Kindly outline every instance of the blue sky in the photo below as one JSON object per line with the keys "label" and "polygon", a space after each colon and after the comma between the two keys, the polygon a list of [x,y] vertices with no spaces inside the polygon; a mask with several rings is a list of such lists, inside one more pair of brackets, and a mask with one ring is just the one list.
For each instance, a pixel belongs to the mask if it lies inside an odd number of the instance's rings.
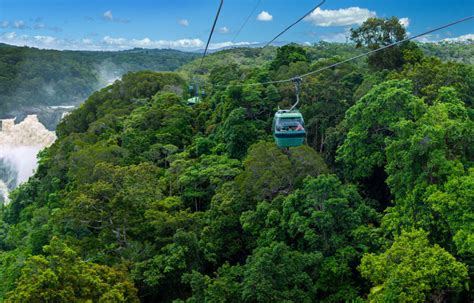
{"label": "blue sky", "polygon": [[[0,42],[18,45],[28,45],[42,48],[65,49],[116,50],[136,47],[157,48],[173,48],[185,50],[203,49],[218,5],[219,0],[46,0],[0,0]],[[286,42],[314,43],[320,40],[342,42],[346,40],[348,30],[360,24],[370,16],[384,17],[397,16],[403,20],[408,32],[415,34],[457,19],[474,14],[474,0],[443,1],[435,0],[392,0],[388,1],[374,0],[328,0],[322,7],[283,36],[279,41]],[[234,44],[247,45],[253,43],[263,43],[274,37],[278,32],[315,6],[319,1],[307,0],[225,0],[222,12],[212,44],[213,49]],[[445,39],[459,40],[474,39],[474,20],[423,38],[427,41],[437,41]],[[236,38],[236,32],[258,2],[259,4],[247,25]]]}

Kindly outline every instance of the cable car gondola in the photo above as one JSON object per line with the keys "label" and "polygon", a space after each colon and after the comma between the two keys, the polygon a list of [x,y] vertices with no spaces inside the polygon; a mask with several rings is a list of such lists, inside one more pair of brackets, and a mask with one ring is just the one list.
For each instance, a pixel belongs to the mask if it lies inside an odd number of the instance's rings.
{"label": "cable car gondola", "polygon": [[288,110],[278,110],[275,114],[272,127],[273,129],[273,135],[276,143],[278,147],[283,148],[295,147],[299,146],[303,144],[306,137],[306,131],[304,125],[304,119],[302,115],[299,110],[295,109],[299,102],[299,87],[302,80],[301,78],[296,78],[292,80],[295,84],[297,102]]}
{"label": "cable car gondola", "polygon": [[302,145],[306,137],[306,131],[304,127],[304,120],[302,114],[297,110],[278,110],[274,116],[273,125],[273,133],[275,141],[278,147],[282,148],[295,147]]}
{"label": "cable car gondola", "polygon": [[[193,106],[201,102],[201,97],[199,94],[199,85],[196,79],[193,80],[194,84],[193,84],[189,86],[189,90],[191,97],[192,98],[187,99],[187,105]],[[204,94],[203,95],[204,97]]]}

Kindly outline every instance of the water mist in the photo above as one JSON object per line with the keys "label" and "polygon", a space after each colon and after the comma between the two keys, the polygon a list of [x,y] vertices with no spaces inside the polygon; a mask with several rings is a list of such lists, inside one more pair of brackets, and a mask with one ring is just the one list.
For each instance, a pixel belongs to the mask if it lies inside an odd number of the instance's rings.
{"label": "water mist", "polygon": [[20,184],[28,180],[33,174],[37,166],[37,155],[40,150],[51,145],[55,141],[56,137],[54,133],[48,130],[40,123],[35,115],[31,115],[19,124],[15,124],[14,119],[2,120],[0,135],[0,199],[4,203],[9,203],[8,193]]}

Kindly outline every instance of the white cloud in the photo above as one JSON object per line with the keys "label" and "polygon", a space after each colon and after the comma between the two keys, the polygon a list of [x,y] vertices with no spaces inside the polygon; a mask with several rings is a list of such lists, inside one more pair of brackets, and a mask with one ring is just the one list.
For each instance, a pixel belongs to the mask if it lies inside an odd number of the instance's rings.
{"label": "white cloud", "polygon": [[468,34],[453,38],[447,38],[442,41],[453,42],[466,42],[471,41],[469,42],[474,42],[474,34]]}
{"label": "white cloud", "polygon": [[55,26],[51,26],[53,27],[47,27],[48,30],[58,33],[56,32],[62,32],[62,28]]}
{"label": "white cloud", "polygon": [[[168,40],[152,40],[148,38],[141,39],[137,39],[115,38],[107,36],[102,39],[105,45],[112,46],[116,49],[144,48],[169,48],[183,50],[197,50],[202,49],[206,46],[203,40],[197,39],[190,39]],[[238,42],[236,43],[228,41],[226,42],[212,43],[209,45],[209,49],[218,49],[227,47],[238,46],[249,46],[258,43],[256,42]]]}
{"label": "white cloud", "polygon": [[460,42],[465,43],[474,44],[474,33],[470,33],[472,34],[467,34],[456,37],[448,38],[442,38],[440,34],[430,34],[417,38],[416,40],[420,42],[427,43],[432,43],[449,42],[453,43]]}
{"label": "white cloud", "polygon": [[103,42],[107,45],[115,46],[118,49],[143,48],[163,48],[186,49],[196,49],[204,47],[204,42],[199,39],[190,39],[168,40],[152,40],[148,38],[138,39],[114,38],[107,36],[103,38]]}
{"label": "white cloud", "polygon": [[37,23],[32,27],[35,29],[45,29],[46,27],[47,26],[43,23]]}
{"label": "white cloud", "polygon": [[[8,33],[0,33],[0,43],[4,43],[12,45],[23,46],[27,46],[45,49],[72,50],[100,50],[104,51],[121,50],[136,48],[141,48],[158,49],[169,48],[187,51],[193,51],[202,50],[205,46],[205,42],[199,39],[160,40],[153,40],[149,38],[137,39],[129,39],[121,37],[114,37],[106,36],[100,39],[85,38],[76,40],[70,39],[62,39],[49,36],[38,36],[18,35],[13,31]],[[214,50],[227,47],[238,46],[248,46],[258,44],[255,42],[240,42],[234,43],[229,41],[227,42],[211,43],[209,48]]]}
{"label": "white cloud", "polygon": [[14,21],[13,26],[14,28],[18,29],[22,29],[26,28],[26,25],[24,21],[22,20],[16,20],[18,21]]}
{"label": "white cloud", "polygon": [[429,34],[425,35],[415,39],[416,40],[420,42],[427,43],[436,43],[440,41],[440,35],[438,34]]}
{"label": "white cloud", "polygon": [[57,46],[59,46],[58,41],[55,37],[38,35],[34,36],[22,35],[18,35],[14,32],[0,34],[0,42],[19,46],[28,46],[40,48],[57,49],[61,49]]}
{"label": "white cloud", "polygon": [[211,43],[209,48],[213,50],[224,48],[233,47],[242,47],[256,45],[260,43],[256,42],[234,42],[226,41],[228,42]]}
{"label": "white cloud", "polygon": [[408,28],[410,24],[410,19],[408,18],[403,18],[399,19],[399,22],[403,27]]}
{"label": "white cloud", "polygon": [[41,36],[37,35],[39,36],[34,36],[33,38],[40,43],[44,45],[54,45],[55,41],[56,43],[56,38],[49,36]]}
{"label": "white cloud", "polygon": [[344,33],[338,33],[326,35],[321,36],[321,41],[343,43],[347,42],[348,36],[349,36],[346,32]]}
{"label": "white cloud", "polygon": [[178,21],[179,25],[186,27],[189,26],[189,21],[186,19],[182,19]]}
{"label": "white cloud", "polygon": [[114,20],[113,15],[111,10],[107,10],[109,11],[104,12],[103,17],[105,20],[112,21]]}
{"label": "white cloud", "polygon": [[109,10],[105,12],[104,11],[103,18],[105,21],[121,23],[127,23],[130,21],[127,19],[117,18],[113,16],[113,14],[111,10]]}
{"label": "white cloud", "polygon": [[266,11],[262,11],[257,17],[256,19],[259,21],[263,21],[266,22],[271,21],[273,20],[273,16],[268,12]]}
{"label": "white cloud", "polygon": [[11,22],[7,20],[0,21],[0,28],[5,29],[9,28],[13,30],[33,29],[36,30],[46,30],[54,32],[61,32],[62,28],[55,26],[49,26],[43,22],[42,23],[42,18],[36,18],[35,20],[31,20],[31,21],[35,22],[30,25],[27,25],[25,21],[21,20],[18,20]]}
{"label": "white cloud", "polygon": [[[16,39],[17,36],[15,32],[12,32],[8,33],[3,33],[1,37],[7,40],[12,40]],[[3,42],[3,39],[2,40]]]}
{"label": "white cloud", "polygon": [[350,8],[335,10],[323,10],[319,8],[315,9],[312,13],[305,18],[305,21],[310,22],[317,26],[321,26],[325,27],[332,26],[338,26],[359,25],[369,18],[376,16],[376,13],[367,9],[362,8],[358,7],[350,7]]}
{"label": "white cloud", "polygon": [[228,29],[225,25],[223,28],[222,26],[219,30],[219,33],[224,34],[226,34],[230,32],[229,27]]}

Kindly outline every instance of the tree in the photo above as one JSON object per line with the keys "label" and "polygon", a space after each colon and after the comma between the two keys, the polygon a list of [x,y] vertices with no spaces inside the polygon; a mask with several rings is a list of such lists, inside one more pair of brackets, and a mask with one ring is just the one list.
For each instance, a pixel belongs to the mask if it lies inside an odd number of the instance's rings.
{"label": "tree", "polygon": [[261,134],[255,126],[253,122],[247,119],[246,112],[243,108],[238,108],[231,112],[222,126],[221,135],[222,139],[226,146],[227,151],[232,158],[241,159],[247,152],[248,147],[258,140]]}
{"label": "tree", "polygon": [[309,60],[307,53],[303,48],[295,44],[288,44],[277,49],[277,53],[276,57],[272,62],[269,69],[276,71],[282,66],[288,66],[292,63],[301,61],[308,62]]}
{"label": "tree", "polygon": [[[189,144],[194,131],[193,128],[191,111],[182,101],[177,95],[170,93],[160,93],[153,97],[149,106],[140,107],[134,110],[124,122],[124,129],[120,137],[121,145],[128,151],[127,158],[127,162],[131,164],[135,164],[140,162],[160,146],[166,147],[172,145],[180,149]],[[156,159],[155,157],[154,162],[167,163],[164,159]],[[159,155],[155,151],[154,156]]]}
{"label": "tree", "polygon": [[453,256],[437,245],[431,246],[427,238],[427,233],[421,230],[416,230],[409,232],[404,232],[396,238],[391,247],[385,252],[379,255],[367,254],[363,257],[359,269],[364,277],[368,278],[374,286],[369,296],[370,302],[425,302],[429,301],[444,302],[449,292],[459,292],[463,287],[463,283],[467,281],[467,267],[456,260]]}
{"label": "tree", "polygon": [[238,265],[232,266],[226,263],[218,269],[214,278],[212,278],[195,271],[190,274],[183,275],[183,280],[187,283],[191,285],[193,295],[184,302],[189,303],[212,302],[224,302],[238,303],[242,302],[241,291],[242,267]]}
{"label": "tree", "polygon": [[390,76],[399,79],[408,79],[412,81],[413,85],[413,92],[416,96],[425,98],[425,102],[432,105],[438,97],[439,90],[443,87],[450,87],[456,90],[457,94],[467,107],[474,108],[474,67],[471,65],[466,65],[451,61],[445,62],[435,57],[428,57],[418,62],[410,64],[405,64],[402,70],[398,73]]}
{"label": "tree", "polygon": [[344,143],[338,148],[336,160],[344,166],[345,174],[350,179],[355,180],[370,177],[377,168],[383,168],[386,162],[385,151],[387,144],[387,140],[393,137],[396,123],[402,119],[409,121],[417,119],[424,110],[424,106],[423,101],[411,94],[412,84],[408,81],[397,81],[391,80],[376,86],[353,106],[346,113],[344,125],[347,125],[347,134]]}
{"label": "tree", "polygon": [[300,184],[307,175],[316,176],[327,171],[327,168],[319,154],[307,146],[303,146],[292,149],[289,156],[285,154],[273,143],[261,141],[250,147],[247,158],[243,161],[244,172],[238,176],[236,180],[244,195],[250,199],[257,201],[264,199],[272,199],[280,194],[287,194],[298,185]]}
{"label": "tree", "polygon": [[8,293],[5,302],[85,302],[89,301],[100,302],[139,302],[136,288],[122,269],[114,268],[85,261],[80,258],[75,251],[56,238],[53,238],[50,244],[44,247],[47,256],[33,256],[27,259],[16,284],[15,290]]}
{"label": "tree", "polygon": [[361,254],[376,247],[379,240],[371,225],[379,220],[376,212],[364,202],[353,186],[342,184],[334,175],[321,175],[317,177],[306,177],[302,187],[286,197],[280,196],[272,201],[259,203],[256,210],[244,213],[241,219],[244,229],[257,237],[257,247],[248,259],[244,269],[244,277],[242,294],[247,302],[264,302],[290,300],[301,302],[338,302],[358,299],[357,276],[353,275],[354,266]]}
{"label": "tree", "polygon": [[212,197],[215,193],[216,189],[227,181],[233,180],[240,172],[240,164],[238,160],[230,159],[226,156],[208,155],[204,155],[197,161],[185,169],[178,177],[178,186],[180,187],[183,200],[186,206],[193,209],[195,211],[201,211],[207,208]]}
{"label": "tree", "polygon": [[[366,46],[370,49],[373,50],[401,41],[406,38],[406,31],[398,18],[393,17],[388,19],[374,18],[368,18],[358,29],[351,29],[351,39],[356,43],[356,47]],[[403,46],[396,46],[371,54],[368,59],[369,65],[376,69],[396,69],[401,68],[404,62],[403,53]]]}
{"label": "tree", "polygon": [[[141,262],[137,263],[134,269],[134,274],[144,285],[148,293],[154,295],[155,300],[159,302],[167,302],[179,298],[185,298],[191,295],[189,286],[183,280],[183,276],[194,271],[203,271],[206,259],[202,252],[197,234],[197,230],[187,230],[180,229],[174,234],[172,242],[164,246],[150,258]],[[198,229],[195,224],[193,229]]]}
{"label": "tree", "polygon": [[[447,207],[447,196],[440,194],[448,190],[450,196],[460,202],[471,195],[469,186],[464,189],[454,186],[458,182],[462,182],[468,185],[469,174],[468,170],[474,153],[472,141],[474,137],[474,123],[464,103],[458,98],[455,90],[451,88],[442,88],[434,105],[427,108],[426,112],[416,121],[402,119],[393,126],[394,135],[389,142],[386,151],[387,162],[386,169],[388,175],[387,182],[395,199],[395,206],[389,210],[384,222],[387,229],[397,233],[402,228],[418,227],[430,232],[430,236],[435,237],[443,247],[449,248],[453,233],[460,231],[455,214],[472,216],[473,212],[472,208],[462,203]],[[469,226],[469,220],[462,225]]]}
{"label": "tree", "polygon": [[146,162],[141,164],[122,167],[115,166],[105,163],[100,163],[93,170],[90,183],[80,184],[76,190],[71,190],[65,198],[65,204],[61,210],[57,210],[54,219],[55,226],[63,234],[72,234],[77,240],[89,256],[97,254],[101,251],[105,251],[107,258],[113,258],[128,253],[136,247],[137,241],[154,238],[147,230],[148,226],[145,219],[145,213],[155,201],[163,199],[164,186],[160,181],[161,169]]}
{"label": "tree", "polygon": [[[353,72],[354,67],[350,65],[339,68],[337,72],[329,70],[322,73],[315,77],[305,79],[305,86],[301,93],[301,98],[303,101],[301,105],[301,111],[305,119],[305,124],[308,131],[307,138],[308,144],[320,153],[325,152],[328,128],[337,126],[344,117],[344,114],[347,110],[354,102],[353,97],[354,91],[361,83],[363,79],[363,75],[359,73]],[[316,69],[320,67],[334,63],[339,59],[337,57],[330,60],[324,60],[320,59],[317,63],[313,65],[312,69]]]}
{"label": "tree", "polygon": [[241,296],[244,302],[278,302],[283,301],[306,302],[312,302],[317,292],[317,284],[312,279],[312,275],[315,275],[319,264],[322,258],[321,254],[317,252],[304,253],[290,248],[285,244],[280,242],[273,242],[267,247],[261,247],[257,248],[247,262],[243,276],[244,280],[243,283]]}
{"label": "tree", "polygon": [[467,175],[460,177],[451,177],[443,186],[435,188],[433,187],[428,191],[432,194],[426,200],[436,213],[441,214],[442,218],[446,220],[449,226],[458,254],[466,257],[467,261],[472,261],[472,256],[474,256],[474,204],[471,202],[474,201],[474,169],[470,168]]}

